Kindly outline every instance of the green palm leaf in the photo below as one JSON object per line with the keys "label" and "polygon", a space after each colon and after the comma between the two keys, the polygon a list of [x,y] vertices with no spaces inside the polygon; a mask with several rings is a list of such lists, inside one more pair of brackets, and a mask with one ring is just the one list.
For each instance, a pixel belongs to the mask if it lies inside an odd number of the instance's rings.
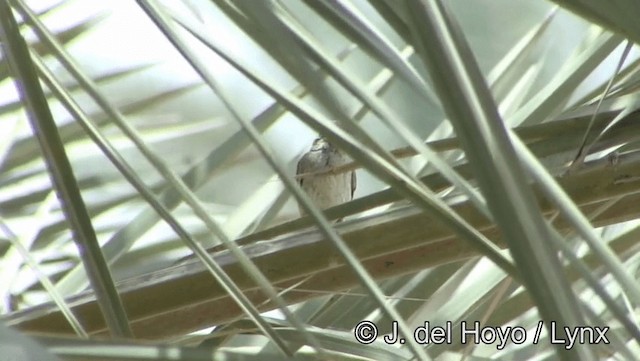
{"label": "green palm leaf", "polygon": [[[489,2],[424,0],[312,1],[264,0],[107,3],[86,9],[80,1],[46,5],[30,1],[10,0],[2,12],[4,52],[0,64],[0,315],[17,346],[27,350],[33,339],[61,359],[283,359],[470,359],[635,359],[640,333],[634,314],[640,298],[636,274],[639,206],[638,107],[637,11],[630,1],[554,1]],[[323,212],[310,202],[293,177],[296,162],[318,132],[342,149],[355,161],[331,172],[358,171],[356,199]],[[561,326],[609,327],[607,341],[570,348],[552,342],[552,320]],[[525,342],[470,342],[459,337],[462,328],[474,323],[503,330],[523,329]],[[413,332],[428,321],[431,327],[451,327],[452,342],[416,343]],[[363,319],[378,326],[377,340],[363,345],[355,336]],[[406,343],[387,344],[382,337],[396,326]],[[49,130],[32,134],[24,114]],[[16,69],[27,69],[31,63],[40,80]],[[301,204],[309,216],[299,218],[295,202]],[[15,46],[26,39],[29,56]]]}

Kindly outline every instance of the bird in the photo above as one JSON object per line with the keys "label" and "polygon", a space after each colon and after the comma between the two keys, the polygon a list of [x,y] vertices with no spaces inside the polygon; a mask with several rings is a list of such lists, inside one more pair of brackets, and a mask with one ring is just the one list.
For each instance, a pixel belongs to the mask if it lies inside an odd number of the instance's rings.
{"label": "bird", "polygon": [[[326,209],[348,201],[352,200],[357,184],[356,172],[354,170],[337,174],[331,172],[320,174],[311,174],[319,172],[330,170],[350,162],[350,158],[340,150],[323,137],[314,140],[312,145],[309,151],[302,155],[297,164],[296,174],[301,187],[308,195],[317,207],[321,209]],[[299,204],[299,210],[302,217],[307,213]],[[341,222],[342,218],[335,221]]]}

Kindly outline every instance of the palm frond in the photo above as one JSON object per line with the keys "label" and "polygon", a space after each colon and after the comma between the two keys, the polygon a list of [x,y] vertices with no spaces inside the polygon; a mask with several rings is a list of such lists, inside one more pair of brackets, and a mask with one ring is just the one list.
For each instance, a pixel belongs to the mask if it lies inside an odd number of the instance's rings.
{"label": "palm frond", "polygon": [[[633,359],[640,351],[640,330],[634,313],[640,297],[637,285],[638,179],[638,67],[636,9],[629,1],[593,1],[517,2],[345,0],[307,1],[269,0],[102,3],[89,9],[80,2],[45,3],[13,0],[3,5],[4,30],[0,82],[0,278],[1,320],[29,338],[3,328],[25,350],[33,338],[60,359],[342,359],[346,360],[451,359]],[[349,155],[353,162],[312,176],[357,171],[359,183],[354,200],[325,210],[318,209],[301,189],[294,174],[295,163],[318,133]],[[566,350],[564,344],[551,344],[552,332],[567,327],[607,328],[607,341]],[[460,337],[463,328],[474,325],[523,333],[523,342],[474,341]],[[451,330],[451,342],[421,342],[415,338],[427,324],[433,329]],[[31,133],[29,122],[49,128]],[[110,296],[98,290],[116,284]],[[396,329],[404,343],[389,338]],[[296,202],[308,215],[298,218]],[[105,261],[99,268],[88,256]],[[107,341],[111,333],[127,337]]]}

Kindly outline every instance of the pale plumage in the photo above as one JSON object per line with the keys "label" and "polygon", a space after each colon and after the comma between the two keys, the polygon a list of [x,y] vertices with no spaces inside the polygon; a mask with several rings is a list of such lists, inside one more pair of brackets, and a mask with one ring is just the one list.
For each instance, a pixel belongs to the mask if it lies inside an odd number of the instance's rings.
{"label": "pale plumage", "polygon": [[[338,174],[333,174],[329,173],[316,175],[310,175],[304,176],[298,180],[300,184],[318,208],[325,209],[346,202],[352,199],[356,186],[356,177],[355,170]],[[309,152],[305,153],[298,162],[296,175],[325,171],[350,162],[348,157],[324,138],[318,138],[314,142]],[[304,210],[299,206],[301,215],[305,214]]]}

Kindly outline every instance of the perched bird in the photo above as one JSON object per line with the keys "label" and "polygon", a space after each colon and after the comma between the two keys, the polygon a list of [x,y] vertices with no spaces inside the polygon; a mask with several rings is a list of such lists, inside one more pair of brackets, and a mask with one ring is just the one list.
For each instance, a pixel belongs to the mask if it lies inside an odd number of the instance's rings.
{"label": "perched bird", "polygon": [[[338,174],[327,173],[314,175],[308,173],[322,172],[349,163],[351,159],[343,153],[324,138],[316,138],[310,150],[302,156],[297,165],[296,175],[303,175],[298,180],[302,188],[306,192],[317,207],[324,209],[346,202],[352,199],[356,188],[356,175],[355,171],[351,171]],[[300,215],[305,215],[304,210],[299,205]]]}

